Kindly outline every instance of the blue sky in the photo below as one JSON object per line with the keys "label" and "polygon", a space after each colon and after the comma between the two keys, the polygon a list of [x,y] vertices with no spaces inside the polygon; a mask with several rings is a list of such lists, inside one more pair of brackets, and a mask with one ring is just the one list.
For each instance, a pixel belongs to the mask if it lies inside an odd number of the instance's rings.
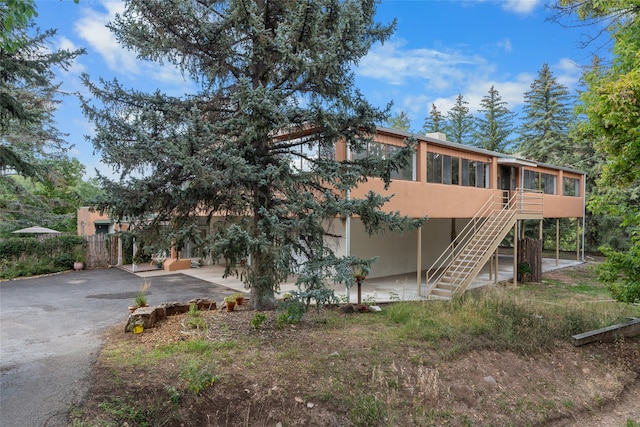
{"label": "blue sky", "polygon": [[[450,109],[457,95],[463,94],[473,114],[493,84],[512,111],[518,112],[522,106],[524,93],[528,91],[540,68],[546,62],[557,79],[574,93],[579,88],[580,66],[589,65],[591,52],[578,48],[585,29],[564,27],[546,20],[551,13],[541,0],[382,0],[378,7],[377,20],[385,24],[397,18],[396,32],[386,44],[373,47],[355,68],[356,84],[372,104],[382,107],[393,100],[393,113],[406,112],[412,120],[412,130],[419,130],[433,103],[444,113]],[[118,46],[113,36],[105,26],[124,6],[118,1],[82,0],[77,4],[70,0],[36,0],[39,15],[35,22],[41,29],[56,28],[59,34],[52,40],[55,48],[86,48],[87,54],[78,58],[70,70],[57,72],[64,91],[87,93],[79,78],[82,72],[88,73],[94,82],[101,77],[109,80],[115,77],[125,86],[148,90],[160,89],[172,95],[183,95],[190,87],[175,69],[136,60],[134,54]],[[94,176],[94,168],[109,173],[84,137],[93,133],[92,126],[83,115],[75,98],[70,96],[64,98],[56,117],[58,128],[69,135],[67,140],[76,146],[71,153],[87,167],[87,176]]]}

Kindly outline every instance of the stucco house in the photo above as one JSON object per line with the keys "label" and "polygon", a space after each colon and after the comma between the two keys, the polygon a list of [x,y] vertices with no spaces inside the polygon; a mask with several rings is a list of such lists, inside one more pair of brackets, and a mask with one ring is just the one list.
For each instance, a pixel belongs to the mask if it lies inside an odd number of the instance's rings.
{"label": "stucco house", "polygon": [[[576,226],[576,252],[579,256],[585,206],[585,173],[574,169],[540,163],[510,155],[449,142],[444,134],[414,135],[394,129],[378,128],[365,153],[350,153],[345,143],[337,142],[334,155],[339,160],[361,156],[385,156],[403,145],[406,138],[412,136],[418,141],[410,166],[394,174],[392,184],[386,190],[381,179],[371,179],[351,192],[350,197],[361,197],[371,190],[384,195],[394,195],[384,208],[415,218],[427,216],[427,220],[420,229],[403,234],[388,232],[383,235],[368,236],[358,217],[335,218],[330,225],[333,234],[343,236],[330,242],[337,255],[352,255],[364,258],[379,257],[370,272],[370,277],[382,277],[415,272],[419,292],[422,296],[435,295],[446,298],[463,291],[487,262],[497,262],[496,249],[512,229],[517,237],[524,221],[537,221],[542,239],[542,219],[575,218]],[[86,235],[101,231],[110,219],[89,215],[88,211],[78,215],[78,233]],[[197,252],[188,246],[181,255],[187,259]],[[203,222],[203,233],[207,234],[207,225]],[[514,252],[514,278],[517,257]],[[313,156],[313,149],[305,155]]]}

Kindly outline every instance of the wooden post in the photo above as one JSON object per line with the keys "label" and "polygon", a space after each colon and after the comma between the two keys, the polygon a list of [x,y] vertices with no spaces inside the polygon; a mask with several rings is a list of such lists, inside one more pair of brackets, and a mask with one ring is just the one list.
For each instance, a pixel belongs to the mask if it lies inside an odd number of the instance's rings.
{"label": "wooden post", "polygon": [[560,218],[556,218],[556,268],[560,263]]}
{"label": "wooden post", "polygon": [[514,226],[514,236],[513,247],[514,245],[513,254],[513,283],[514,287],[517,286],[517,262],[518,256],[517,252],[518,242],[518,222],[517,220]]}
{"label": "wooden post", "polygon": [[495,254],[495,270],[494,283],[498,284],[497,283],[498,281],[499,265],[499,253],[498,249],[496,249]]}
{"label": "wooden post", "polygon": [[489,259],[489,280],[491,280],[493,276],[492,277],[493,269],[493,255],[491,255]]}
{"label": "wooden post", "polygon": [[543,221],[544,220],[540,219],[539,224],[539,240],[543,241]]}
{"label": "wooden post", "polygon": [[417,232],[418,232],[417,245],[417,294],[420,298],[422,296],[421,289],[421,260],[422,254],[421,256],[422,240],[422,227],[418,227]]}
{"label": "wooden post", "polygon": [[576,231],[576,260],[580,262],[580,218],[576,217],[576,226],[577,224]]}

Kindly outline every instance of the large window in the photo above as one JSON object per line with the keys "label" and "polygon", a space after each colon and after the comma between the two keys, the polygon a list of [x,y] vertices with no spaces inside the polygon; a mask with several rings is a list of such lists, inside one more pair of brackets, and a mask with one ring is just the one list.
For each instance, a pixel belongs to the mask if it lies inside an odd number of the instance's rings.
{"label": "large window", "polygon": [[557,194],[557,176],[551,174],[541,173],[529,170],[524,170],[524,188],[527,189],[541,191],[546,194]]}
{"label": "large window", "polygon": [[557,176],[550,174],[542,173],[541,186],[542,186],[541,190],[546,194],[550,194],[554,195],[557,194]]}
{"label": "large window", "polygon": [[427,152],[427,182],[432,183],[440,183],[454,185],[472,186],[483,188],[489,188],[489,183],[490,169],[488,163],[482,162],[437,153]]}
{"label": "large window", "polygon": [[286,155],[289,159],[289,163],[292,169],[297,172],[310,172],[315,161],[321,158],[326,159],[335,159],[335,146],[321,146],[316,142],[304,142],[307,138],[301,139],[301,144],[291,147]]}
{"label": "large window", "polygon": [[443,183],[443,176],[442,172],[443,164],[443,154],[435,153],[427,152],[427,182],[434,183]]}
{"label": "large window", "polygon": [[[369,142],[364,152],[357,153],[352,151],[352,159],[354,160],[369,157],[374,157],[382,159],[387,159],[401,149],[401,147],[375,142]],[[391,171],[391,179],[400,180],[414,180],[415,176],[414,172],[415,168],[415,154],[409,161],[409,165],[396,171]]]}
{"label": "large window", "polygon": [[580,197],[580,181],[579,179],[563,177],[563,196],[573,196]]}

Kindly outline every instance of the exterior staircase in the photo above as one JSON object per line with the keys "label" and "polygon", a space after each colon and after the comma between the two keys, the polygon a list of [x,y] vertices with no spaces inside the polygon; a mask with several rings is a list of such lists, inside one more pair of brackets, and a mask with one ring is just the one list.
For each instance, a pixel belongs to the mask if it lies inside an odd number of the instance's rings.
{"label": "exterior staircase", "polygon": [[[450,245],[434,263],[427,272],[427,290],[426,297],[432,299],[451,299],[457,294],[463,293],[478,274],[505,237],[519,219],[542,219],[542,193],[518,189],[509,197],[509,191],[498,190],[489,198],[475,216],[456,237]],[[435,277],[429,278],[429,272],[435,273]]]}

